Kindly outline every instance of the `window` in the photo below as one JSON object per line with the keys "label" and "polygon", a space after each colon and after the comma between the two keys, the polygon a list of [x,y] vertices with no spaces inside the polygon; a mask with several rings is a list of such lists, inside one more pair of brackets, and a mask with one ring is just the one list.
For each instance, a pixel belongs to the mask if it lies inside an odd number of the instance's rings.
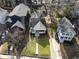
{"label": "window", "polygon": [[44,30],[38,30],[38,32],[44,32]]}
{"label": "window", "polygon": [[71,35],[72,37],[72,34]]}
{"label": "window", "polygon": [[69,36],[69,33],[65,34],[68,36]]}
{"label": "window", "polygon": [[20,31],[23,31],[23,29],[19,28]]}
{"label": "window", "polygon": [[65,39],[68,39],[68,37],[65,37]]}
{"label": "window", "polygon": [[67,39],[72,39],[70,37]]}
{"label": "window", "polygon": [[65,33],[62,33],[62,35],[65,35]]}
{"label": "window", "polygon": [[63,37],[60,38],[63,39]]}

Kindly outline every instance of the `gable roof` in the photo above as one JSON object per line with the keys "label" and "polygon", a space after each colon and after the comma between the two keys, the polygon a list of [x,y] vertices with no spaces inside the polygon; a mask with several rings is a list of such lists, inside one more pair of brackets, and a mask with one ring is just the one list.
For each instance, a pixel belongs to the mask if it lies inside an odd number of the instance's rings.
{"label": "gable roof", "polygon": [[41,13],[37,12],[35,12],[31,14],[30,22],[30,26],[32,29],[40,22],[45,26],[46,25],[45,20],[45,19],[41,17]]}
{"label": "gable roof", "polygon": [[16,23],[15,22],[19,20],[19,21],[23,20],[22,17],[20,17],[15,15],[10,17],[9,17],[12,21],[12,22]]}
{"label": "gable roof", "polygon": [[10,18],[5,22],[9,22],[12,23],[12,20]]}
{"label": "gable roof", "polygon": [[36,19],[31,19],[30,22],[30,27],[34,27],[38,22],[40,20]]}
{"label": "gable roof", "polygon": [[13,11],[8,15],[11,16],[15,15],[18,16],[26,16],[28,11],[29,12],[30,12],[30,8],[27,6],[21,3],[22,4],[20,4],[13,9]]}
{"label": "gable roof", "polygon": [[37,19],[37,18],[33,19],[30,19],[30,26],[33,27],[40,21],[40,23],[41,21],[43,25],[44,23],[44,27],[46,25],[45,20],[40,18]]}
{"label": "gable roof", "polygon": [[1,24],[5,24],[6,17],[8,16],[8,11],[1,8],[0,9],[0,22]]}
{"label": "gable roof", "polygon": [[64,32],[73,32],[75,35],[75,32],[73,28],[73,26],[69,20],[65,17],[63,18],[59,21],[59,22],[58,26],[57,31],[60,30]]}
{"label": "gable roof", "polygon": [[39,13],[34,12],[34,13],[31,14],[31,19],[34,18],[40,18],[41,14]]}
{"label": "gable roof", "polygon": [[15,27],[16,26],[20,28],[25,29],[25,28],[20,21],[17,21],[14,25],[13,24],[11,28]]}
{"label": "gable roof", "polygon": [[35,12],[31,14],[30,22],[30,26],[33,28],[40,20],[45,26],[45,20],[40,17],[41,15],[42,14],[38,13]]}
{"label": "gable roof", "polygon": [[34,27],[34,30],[46,30],[46,28],[42,23],[40,20]]}

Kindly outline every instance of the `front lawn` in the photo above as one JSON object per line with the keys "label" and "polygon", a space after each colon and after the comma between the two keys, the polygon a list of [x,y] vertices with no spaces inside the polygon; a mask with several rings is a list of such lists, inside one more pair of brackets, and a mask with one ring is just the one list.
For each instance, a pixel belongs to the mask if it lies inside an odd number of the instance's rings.
{"label": "front lawn", "polygon": [[[41,36],[38,38],[38,43],[39,47],[38,51],[39,49],[39,55],[37,56],[42,57],[50,57],[50,48],[49,41],[47,37],[48,36],[43,36],[45,35]],[[36,43],[35,42],[35,38],[32,34],[31,36],[31,39],[27,44],[25,48],[23,50],[21,54],[21,55],[26,56],[35,56],[35,47],[36,49],[35,45]]]}
{"label": "front lawn", "polygon": [[50,48],[49,41],[48,37],[44,36],[40,36],[39,39],[38,44],[39,42],[39,56],[45,57],[49,57],[50,55]]}
{"label": "front lawn", "polygon": [[33,37],[30,38],[33,40],[29,41],[28,42],[25,46],[25,47],[21,53],[21,55],[26,56],[33,56],[35,53],[35,41]]}

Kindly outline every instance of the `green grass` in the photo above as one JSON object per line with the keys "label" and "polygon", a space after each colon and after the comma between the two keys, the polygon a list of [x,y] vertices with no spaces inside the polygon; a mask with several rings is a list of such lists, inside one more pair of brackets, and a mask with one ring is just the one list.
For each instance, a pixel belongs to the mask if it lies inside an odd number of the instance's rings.
{"label": "green grass", "polygon": [[[50,55],[50,49],[49,42],[47,38],[48,37],[43,36],[38,38],[39,50],[39,55],[37,56],[42,57],[49,57]],[[28,42],[26,46],[23,50],[21,54],[21,55],[26,56],[35,56],[35,43],[36,45],[35,41],[34,37],[35,38],[32,34],[31,39],[32,40]]]}
{"label": "green grass", "polygon": [[51,29],[51,34],[54,39],[55,37],[55,35],[57,28],[52,26]]}
{"label": "green grass", "polygon": [[30,42],[29,40],[25,47],[21,53],[21,55],[26,56],[33,56],[35,53],[35,42],[34,37]]}
{"label": "green grass", "polygon": [[50,47],[49,42],[47,37],[40,37],[38,43],[39,41],[39,56],[45,57],[49,57],[50,55]]}

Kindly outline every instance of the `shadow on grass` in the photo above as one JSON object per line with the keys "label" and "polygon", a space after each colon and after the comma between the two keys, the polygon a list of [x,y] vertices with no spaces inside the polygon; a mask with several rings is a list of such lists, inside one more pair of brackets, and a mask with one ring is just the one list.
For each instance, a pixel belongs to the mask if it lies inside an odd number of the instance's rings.
{"label": "shadow on grass", "polygon": [[[45,46],[49,45],[49,36],[46,34],[41,34],[38,38],[38,44],[42,46],[43,47],[47,47]],[[32,34],[31,36],[33,41],[35,37],[35,35]]]}
{"label": "shadow on grass", "polygon": [[40,35],[38,39],[39,46],[40,45],[43,47],[45,47],[50,44],[49,43],[48,35]]}

